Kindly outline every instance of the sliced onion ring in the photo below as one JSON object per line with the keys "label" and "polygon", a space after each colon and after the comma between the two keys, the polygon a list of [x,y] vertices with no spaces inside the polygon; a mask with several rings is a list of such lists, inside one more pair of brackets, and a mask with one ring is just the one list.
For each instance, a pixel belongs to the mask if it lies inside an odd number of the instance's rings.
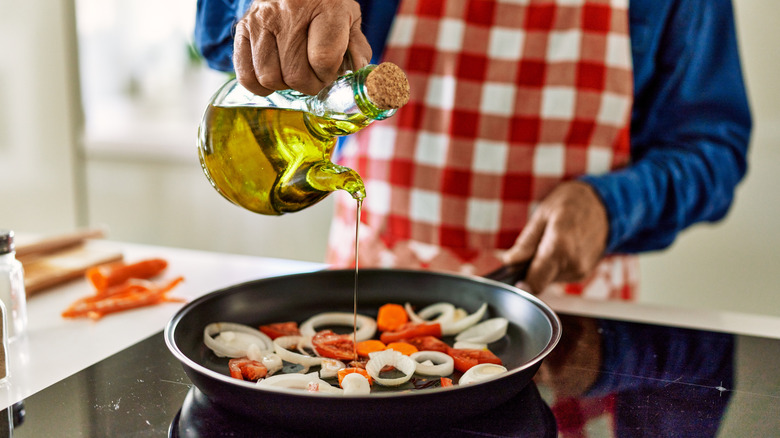
{"label": "sliced onion ring", "polygon": [[361,373],[350,373],[345,375],[341,382],[341,387],[342,385],[344,395],[365,395],[370,393],[370,382]]}
{"label": "sliced onion ring", "polygon": [[[262,351],[273,351],[273,343],[269,337],[255,328],[242,324],[226,322],[216,322],[208,325],[204,328],[203,337],[204,342],[218,357],[229,357],[234,358],[246,356],[250,346],[254,344]],[[232,333],[235,338],[229,339],[228,333]]]}
{"label": "sliced onion ring", "polygon": [[[373,352],[369,354],[369,360],[366,364],[366,370],[371,377],[380,385],[385,386],[398,386],[410,380],[416,369],[417,363],[408,356],[394,350],[382,350],[384,351]],[[403,376],[395,378],[386,378],[380,377],[381,370],[388,365],[403,373]]]}
{"label": "sliced onion ring", "polygon": [[270,351],[262,351],[253,343],[248,349],[246,357],[252,360],[260,362],[267,368],[267,376],[270,376],[283,369],[283,361],[281,357]]}
{"label": "sliced onion ring", "polygon": [[[331,325],[348,326],[352,326],[355,321],[355,317],[353,313],[347,312],[328,312],[321,313],[310,318],[304,322],[298,327],[303,336],[315,336],[318,327]],[[373,338],[376,332],[376,320],[367,316],[358,314],[356,319],[357,327],[356,338],[358,342]]]}
{"label": "sliced onion ring", "polygon": [[[416,323],[427,322],[438,322],[442,324],[453,321],[456,309],[453,304],[445,302],[441,302],[430,305],[415,313],[410,303],[406,302],[404,307],[411,321]],[[437,317],[431,320],[435,316]]]}
{"label": "sliced onion ring", "polygon": [[411,359],[416,362],[416,373],[428,376],[447,376],[452,374],[454,369],[454,360],[452,357],[445,353],[437,351],[418,351],[409,356]]}
{"label": "sliced onion ring", "polygon": [[283,361],[279,355],[273,353],[269,353],[262,356],[261,362],[266,366],[267,370],[267,376],[270,376],[283,369]]}
{"label": "sliced onion ring", "polygon": [[455,338],[456,341],[460,341],[474,343],[480,343],[489,344],[503,338],[506,334],[508,326],[508,321],[506,318],[496,317],[481,322],[459,333]]}
{"label": "sliced onion ring", "polygon": [[483,343],[477,343],[466,341],[455,341],[452,347],[455,349],[465,349],[480,350],[484,350],[488,348],[487,344]]}
{"label": "sliced onion ring", "polygon": [[460,378],[458,384],[463,385],[480,382],[491,379],[508,371],[506,368],[500,365],[489,363],[482,363],[474,366],[467,370]]}
{"label": "sliced onion ring", "polygon": [[482,319],[487,309],[487,303],[483,303],[478,310],[471,314],[460,319],[447,323],[441,323],[443,337],[444,336],[455,335],[472,326]]}
{"label": "sliced onion ring", "polygon": [[319,372],[320,378],[326,379],[327,378],[334,378],[338,376],[338,371],[347,367],[342,361],[336,359],[326,358],[322,358],[321,367]]}
{"label": "sliced onion ring", "polygon": [[304,342],[305,342],[306,337],[302,336],[280,336],[273,340],[274,350],[283,360],[288,362],[302,365],[307,368],[313,366],[317,366],[321,364],[323,358],[310,356],[291,351],[292,348]]}
{"label": "sliced onion ring", "polygon": [[327,382],[319,378],[316,372],[305,374],[281,374],[268,377],[257,382],[257,386],[271,386],[295,389],[302,389],[310,392],[333,393],[343,394],[342,389],[333,386]]}

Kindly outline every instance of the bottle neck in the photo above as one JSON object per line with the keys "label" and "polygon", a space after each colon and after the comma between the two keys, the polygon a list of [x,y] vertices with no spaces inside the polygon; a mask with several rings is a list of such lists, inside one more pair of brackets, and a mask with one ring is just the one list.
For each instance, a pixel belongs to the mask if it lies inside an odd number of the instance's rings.
{"label": "bottle neck", "polygon": [[353,73],[351,83],[355,101],[357,105],[365,115],[375,120],[382,120],[392,116],[396,113],[397,109],[387,109],[379,108],[370,98],[368,94],[366,83],[368,76],[377,66],[375,65],[369,65]]}
{"label": "bottle neck", "polygon": [[377,107],[368,96],[366,89],[366,79],[368,75],[376,66],[370,65],[356,71],[343,76],[323,89],[315,96],[309,97],[307,103],[309,115],[308,122],[311,128],[321,136],[329,138],[335,136],[349,135],[367,126],[375,120],[382,120],[395,114],[396,109],[382,109]]}

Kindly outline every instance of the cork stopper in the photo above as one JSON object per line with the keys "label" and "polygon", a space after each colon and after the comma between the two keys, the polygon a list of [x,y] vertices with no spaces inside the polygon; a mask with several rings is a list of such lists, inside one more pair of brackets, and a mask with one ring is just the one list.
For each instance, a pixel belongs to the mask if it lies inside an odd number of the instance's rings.
{"label": "cork stopper", "polygon": [[407,77],[403,71],[395,64],[388,62],[383,62],[368,74],[365,84],[368,96],[377,107],[383,109],[398,109],[408,102],[410,94],[410,89]]}

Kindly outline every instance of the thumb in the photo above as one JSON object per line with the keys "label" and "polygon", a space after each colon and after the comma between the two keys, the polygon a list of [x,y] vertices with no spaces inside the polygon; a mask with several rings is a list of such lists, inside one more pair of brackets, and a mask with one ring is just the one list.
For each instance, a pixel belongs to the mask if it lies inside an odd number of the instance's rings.
{"label": "thumb", "polygon": [[367,65],[370,61],[372,57],[372,50],[365,36],[360,29],[360,21],[357,21],[351,28],[349,37],[348,50],[347,52],[351,60],[353,69],[357,70]]}
{"label": "thumb", "polygon": [[534,215],[520,233],[513,246],[504,253],[503,258],[503,263],[507,265],[515,264],[529,260],[533,257],[536,252],[543,235],[546,225],[546,221]]}

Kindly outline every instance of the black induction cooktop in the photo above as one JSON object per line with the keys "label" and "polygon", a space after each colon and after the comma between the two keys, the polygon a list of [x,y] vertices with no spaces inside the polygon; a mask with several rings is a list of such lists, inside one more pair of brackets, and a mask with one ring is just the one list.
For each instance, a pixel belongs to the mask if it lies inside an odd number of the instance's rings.
{"label": "black induction cooktop", "polygon": [[[422,430],[414,436],[449,437],[645,436],[724,437],[780,436],[780,340],[724,333],[560,315],[564,323],[563,338],[537,375],[537,379],[506,404],[480,417],[461,419],[453,412],[453,425],[443,430]],[[307,432],[280,430],[254,419],[240,417],[212,404],[187,378],[180,364],[169,352],[160,332],[33,395],[16,406],[0,412],[0,426],[16,437],[285,437],[316,436],[316,424]]]}

